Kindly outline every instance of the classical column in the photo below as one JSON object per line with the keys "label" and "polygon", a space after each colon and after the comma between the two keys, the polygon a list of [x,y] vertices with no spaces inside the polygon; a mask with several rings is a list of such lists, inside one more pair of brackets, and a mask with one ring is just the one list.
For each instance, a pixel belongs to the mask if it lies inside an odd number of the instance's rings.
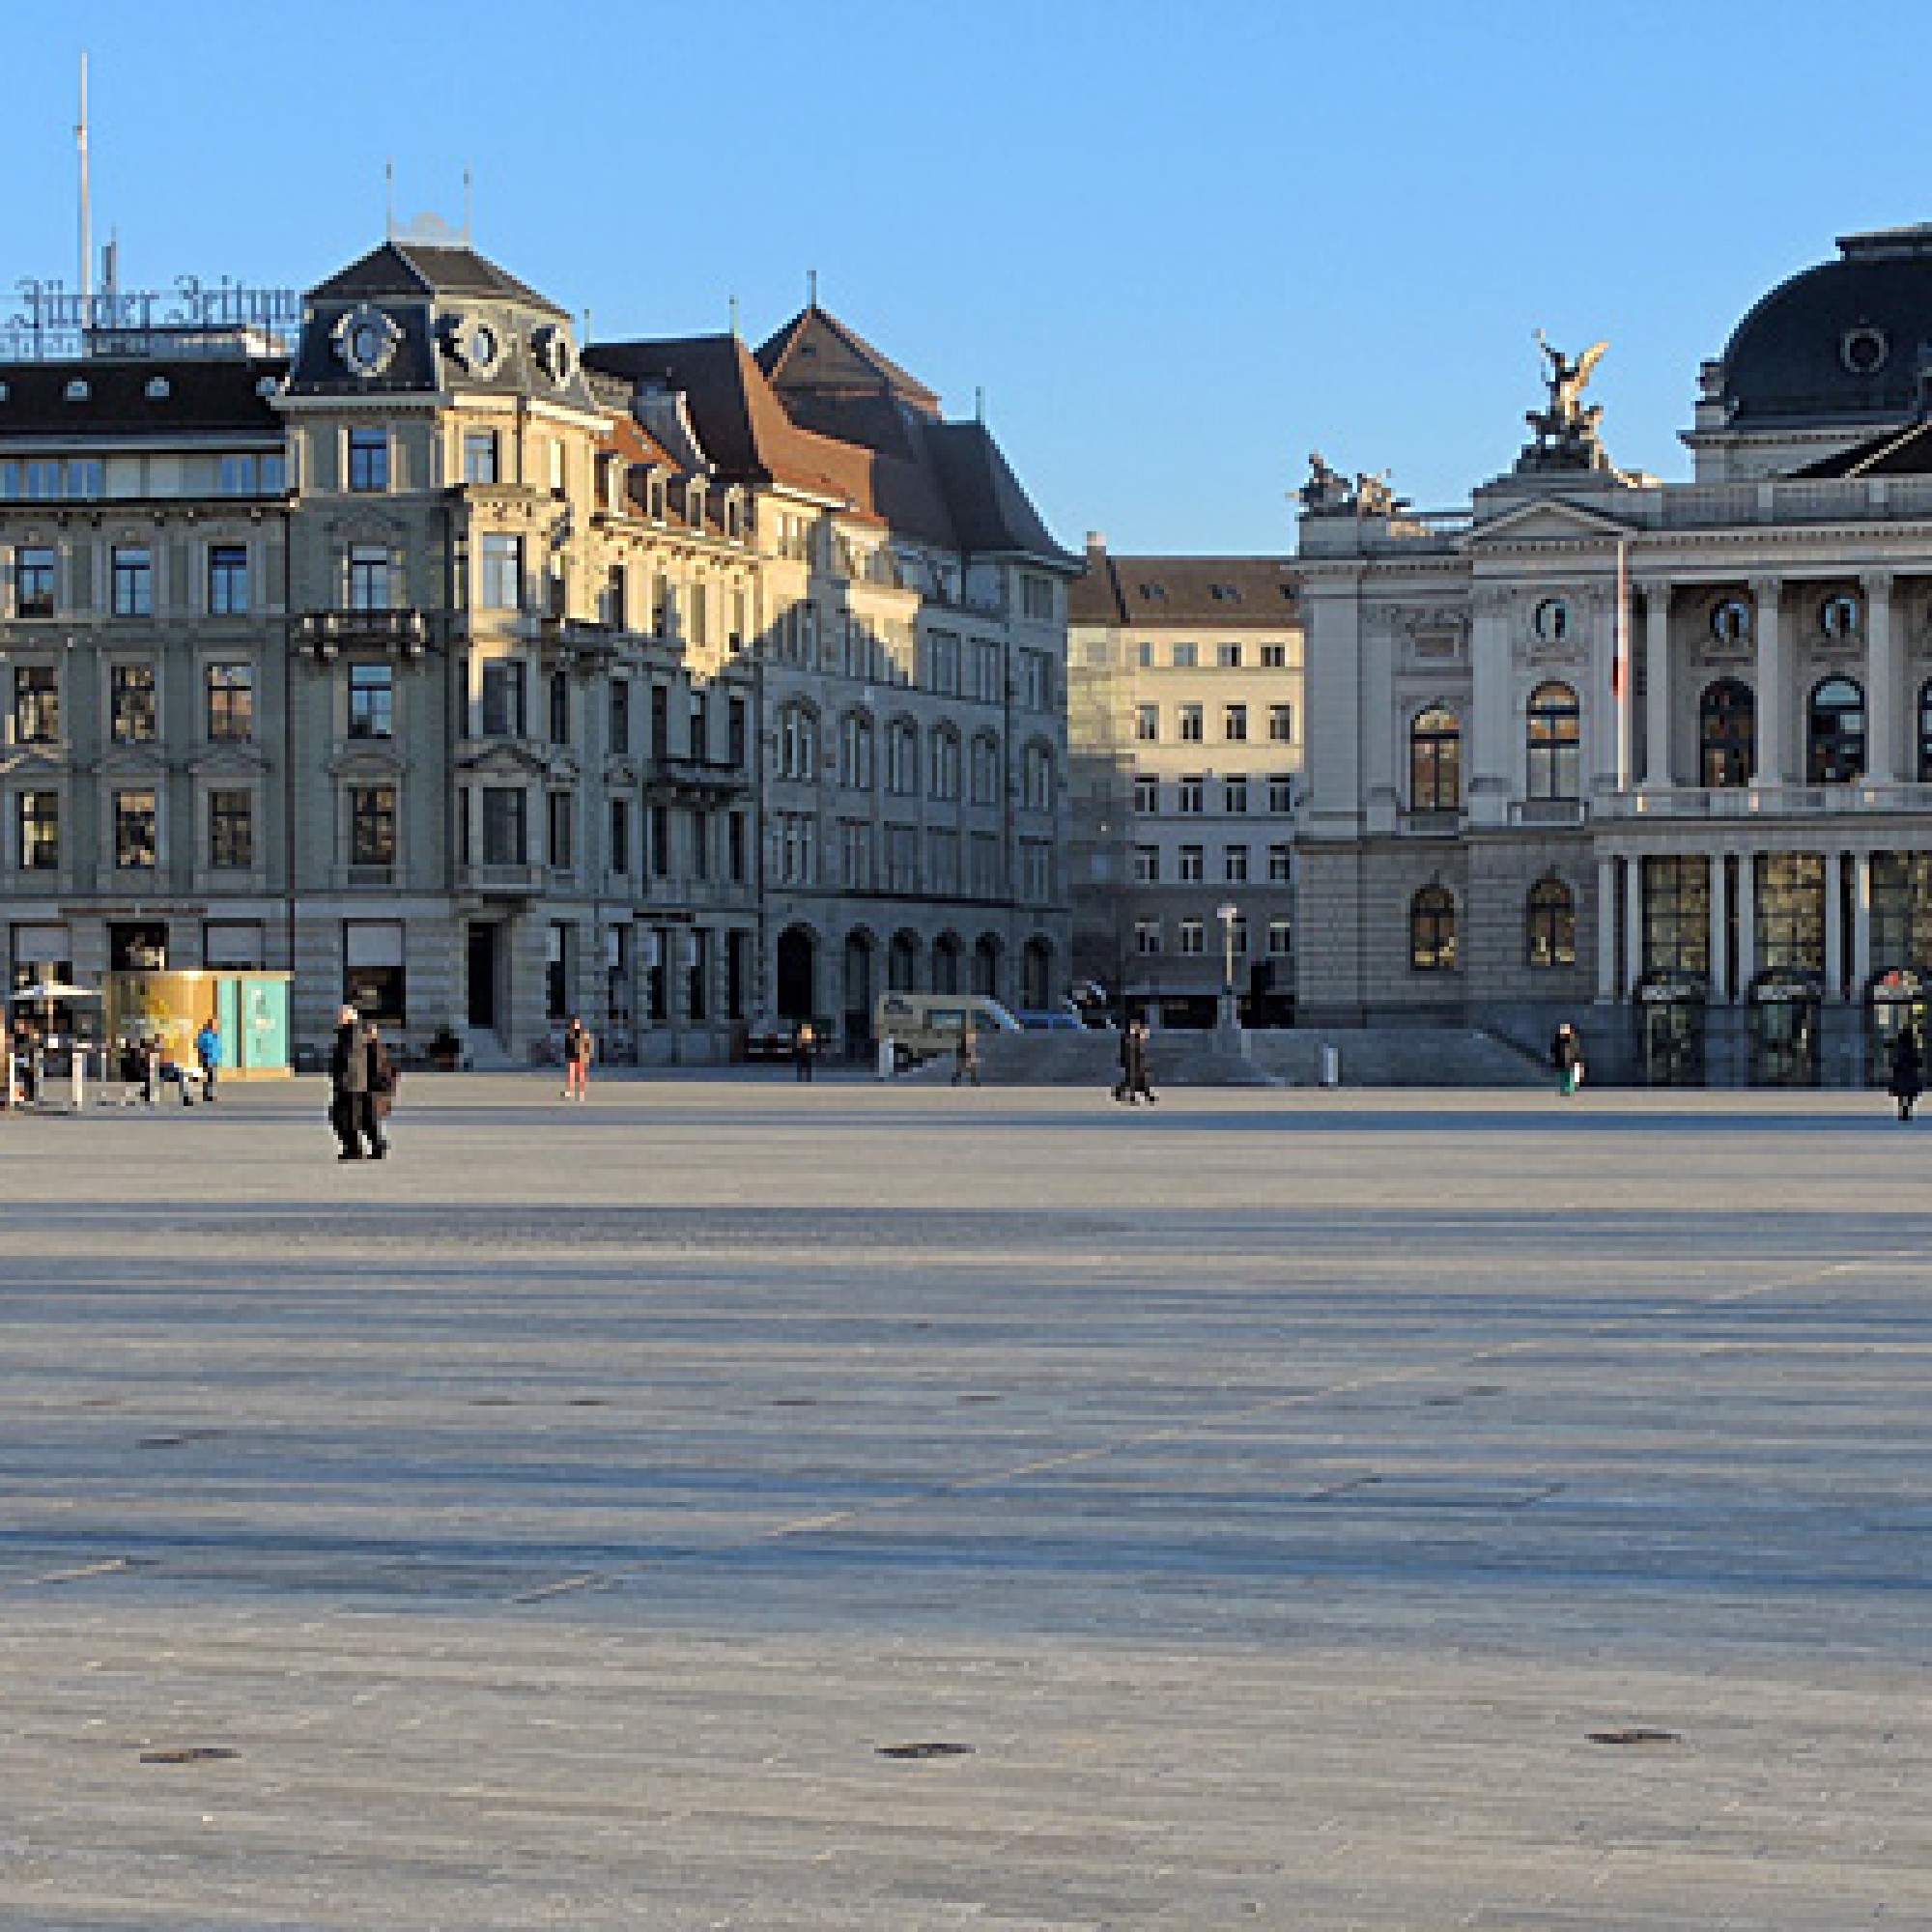
{"label": "classical column", "polygon": [[1824,992],[1827,1001],[1838,1001],[1844,997],[1843,973],[1843,854],[1833,851],[1825,854],[1824,874],[1825,900],[1824,940],[1825,960]]}
{"label": "classical column", "polygon": [[1617,998],[1629,998],[1643,976],[1642,859],[1634,854],[1625,859],[1624,896],[1624,952],[1623,975],[1617,989]]}
{"label": "classical column", "polygon": [[1597,863],[1596,916],[1597,923],[1597,1000],[1602,1004],[1616,999],[1616,860],[1609,856],[1599,856]]}
{"label": "classical column", "polygon": [[1509,623],[1510,594],[1497,586],[1479,586],[1475,592],[1471,644],[1472,716],[1471,774],[1468,803],[1471,824],[1499,825],[1507,823],[1515,748],[1511,696],[1513,678]]}
{"label": "classical column", "polygon": [[1756,972],[1755,938],[1755,893],[1754,857],[1748,850],[1738,854],[1738,948],[1737,978],[1741,999],[1747,997],[1750,983]]}
{"label": "classical column", "polygon": [[1670,734],[1671,684],[1668,627],[1671,586],[1666,582],[1649,582],[1642,585],[1645,614],[1646,717],[1645,788],[1667,789],[1673,784]]}
{"label": "classical column", "polygon": [[1896,781],[1898,746],[1898,674],[1892,620],[1892,575],[1884,571],[1863,576],[1867,651],[1867,725],[1866,777],[1874,785],[1889,785]]}
{"label": "classical column", "polygon": [[1709,940],[1708,962],[1709,999],[1712,1004],[1721,1004],[1728,1000],[1729,896],[1727,865],[1724,853],[1718,851],[1709,855]]}
{"label": "classical column", "polygon": [[1869,853],[1860,852],[1851,856],[1854,871],[1853,908],[1853,970],[1854,985],[1849,991],[1861,999],[1872,977],[1871,941],[1871,858]]}
{"label": "classical column", "polygon": [[1780,581],[1775,578],[1753,579],[1753,634],[1756,645],[1755,737],[1754,783],[1778,786],[1784,782],[1782,698],[1782,661],[1779,639]]}
{"label": "classical column", "polygon": [[1360,640],[1361,677],[1361,779],[1367,829],[1375,833],[1394,833],[1399,803],[1397,754],[1399,739],[1406,741],[1406,720],[1399,716],[1395,694],[1396,641],[1390,618],[1374,612]]}

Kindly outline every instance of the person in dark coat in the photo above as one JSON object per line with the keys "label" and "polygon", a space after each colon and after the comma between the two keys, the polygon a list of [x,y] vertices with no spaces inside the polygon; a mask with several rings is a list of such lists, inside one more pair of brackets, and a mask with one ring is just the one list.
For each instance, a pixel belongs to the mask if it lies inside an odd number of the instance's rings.
{"label": "person in dark coat", "polygon": [[951,1083],[956,1088],[964,1079],[977,1088],[980,1083],[980,1066],[978,1033],[969,1025],[962,1034],[956,1051],[954,1067]]}
{"label": "person in dark coat", "polygon": [[1915,1026],[1908,1024],[1900,1030],[1891,1047],[1889,1091],[1896,1101],[1898,1118],[1902,1122],[1911,1121],[1914,1106],[1922,1089],[1922,1062]]}
{"label": "person in dark coat", "polygon": [[357,1121],[372,1158],[383,1159],[389,1150],[384,1126],[392,1109],[398,1077],[391,1056],[374,1020],[367,1024],[363,1036],[366,1064],[367,1092],[361,1096]]}
{"label": "person in dark coat", "polygon": [[339,1159],[346,1160],[364,1158],[362,1104],[368,1093],[368,1056],[355,1007],[345,1005],[341,1009],[331,1051],[330,1069],[331,1096],[328,1119],[340,1145]]}
{"label": "person in dark coat", "polygon": [[1583,1066],[1581,1041],[1573,1025],[1566,1021],[1558,1027],[1550,1045],[1550,1060],[1559,1076],[1559,1093],[1565,1096],[1574,1095],[1582,1080]]}
{"label": "person in dark coat", "polygon": [[1134,1053],[1134,1023],[1126,1022],[1122,1025],[1118,1054],[1120,1076],[1112,1091],[1112,1096],[1117,1102],[1125,1101],[1131,1103],[1131,1094]]}
{"label": "person in dark coat", "polygon": [[814,1031],[810,1022],[801,1022],[795,1031],[793,1042],[793,1058],[796,1079],[801,1082],[810,1083],[813,1075]]}
{"label": "person in dark coat", "polygon": [[1124,1098],[1128,1104],[1137,1104],[1143,1097],[1152,1104],[1158,1099],[1150,1086],[1148,1057],[1148,1029],[1144,1022],[1137,1021],[1128,1025],[1122,1035],[1121,1050],[1122,1081],[1115,1091],[1115,1098]]}

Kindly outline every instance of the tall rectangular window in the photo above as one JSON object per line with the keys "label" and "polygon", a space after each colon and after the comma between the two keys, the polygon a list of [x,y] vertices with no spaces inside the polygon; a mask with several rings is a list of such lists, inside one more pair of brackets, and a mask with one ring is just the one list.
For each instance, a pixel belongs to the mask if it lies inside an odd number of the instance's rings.
{"label": "tall rectangular window", "polygon": [[631,864],[630,845],[630,808],[628,800],[616,799],[610,803],[610,847],[609,862],[611,872],[621,877],[629,875]]}
{"label": "tall rectangular window", "polygon": [[1293,882],[1292,847],[1285,843],[1271,843],[1268,848],[1268,882],[1275,884],[1289,884]]}
{"label": "tall rectangular window", "polygon": [[208,607],[210,614],[217,616],[246,614],[250,609],[247,550],[243,545],[211,545],[208,554]]}
{"label": "tall rectangular window", "polygon": [[393,734],[393,670],[388,664],[356,664],[350,667],[348,699],[348,735],[355,739],[389,739]]}
{"label": "tall rectangular window", "polygon": [[247,663],[209,664],[206,672],[207,715],[207,737],[213,742],[245,742],[253,737],[254,667]]}
{"label": "tall rectangular window", "polygon": [[548,794],[547,811],[548,862],[554,870],[569,870],[574,864],[574,801],[568,792],[553,792]]}
{"label": "tall rectangular window", "polygon": [[1269,738],[1271,742],[1285,744],[1293,742],[1293,707],[1285,702],[1269,706]]}
{"label": "tall rectangular window", "polygon": [[743,769],[747,763],[748,752],[748,711],[745,698],[733,696],[727,702],[727,763],[734,769]]}
{"label": "tall rectangular window", "polygon": [[1156,777],[1139,776],[1134,779],[1134,810],[1138,816],[1158,816],[1160,811],[1159,781]]}
{"label": "tall rectangular window", "polygon": [[1268,777],[1268,810],[1271,814],[1284,815],[1292,812],[1293,806],[1293,780],[1292,774],[1273,774]]}
{"label": "tall rectangular window", "polygon": [[114,546],[112,553],[112,613],[119,617],[147,617],[153,615],[153,554],[147,546]]}
{"label": "tall rectangular window", "polygon": [[732,884],[745,884],[747,877],[747,856],[748,852],[747,820],[744,813],[732,812],[726,815],[726,862],[728,878]]}
{"label": "tall rectangular window", "polygon": [[1246,883],[1249,875],[1249,849],[1246,845],[1231,844],[1224,849],[1224,883]]}
{"label": "tall rectangular window", "polygon": [[598,618],[601,623],[618,630],[627,628],[628,611],[628,586],[626,566],[614,564],[609,568],[605,584],[599,594]]}
{"label": "tall rectangular window", "polygon": [[356,867],[392,867],[395,859],[396,797],[393,785],[355,786],[350,792],[351,835],[350,864]]}
{"label": "tall rectangular window", "polygon": [[1182,742],[1202,743],[1204,737],[1204,707],[1197,702],[1179,706],[1179,736]]}
{"label": "tall rectangular window", "polygon": [[254,863],[252,794],[244,789],[215,789],[209,794],[209,863],[213,869],[248,869]]}
{"label": "tall rectangular window", "polygon": [[1154,845],[1135,845],[1133,853],[1133,879],[1136,884],[1151,885],[1159,883],[1161,874],[1160,848]]}
{"label": "tall rectangular window", "polygon": [[17,801],[17,821],[19,864],[24,870],[54,870],[59,865],[59,794],[54,791],[34,791],[20,794]]}
{"label": "tall rectangular window", "polygon": [[124,869],[152,868],[157,864],[157,804],[156,792],[149,788],[114,792],[113,807],[116,867]]}
{"label": "tall rectangular window", "polygon": [[524,664],[514,660],[496,660],[484,664],[482,683],[482,729],[485,736],[523,737],[526,729]]}
{"label": "tall rectangular window", "polygon": [[1179,812],[1184,815],[1197,815],[1204,811],[1205,780],[1198,776],[1184,776],[1179,781],[1177,806]]}
{"label": "tall rectangular window", "polygon": [[391,554],[385,547],[357,545],[351,548],[348,554],[349,610],[359,611],[383,611],[392,608],[391,583]]}
{"label": "tall rectangular window", "polygon": [[520,787],[485,787],[483,794],[483,864],[490,866],[521,866],[526,863],[526,792]]}
{"label": "tall rectangular window", "polygon": [[523,543],[521,537],[502,533],[486,533],[482,539],[480,599],[481,609],[513,611],[521,610],[523,598]]}
{"label": "tall rectangular window", "polygon": [[556,671],[552,674],[549,685],[549,738],[551,743],[557,745],[568,745],[570,741],[570,693],[568,672]]}
{"label": "tall rectangular window", "polygon": [[157,737],[156,672],[152,663],[115,664],[110,668],[110,737],[115,744],[151,743]]}
{"label": "tall rectangular window", "polygon": [[251,454],[225,455],[219,460],[217,488],[220,494],[228,496],[246,496],[255,494],[258,486],[257,458]]}
{"label": "tall rectangular window", "polygon": [[20,619],[52,618],[55,611],[55,553],[51,546],[21,546],[14,551],[14,615]]}
{"label": "tall rectangular window", "polygon": [[463,440],[464,479],[467,485],[495,485],[497,481],[497,438],[496,432],[487,430],[466,430]]}
{"label": "tall rectangular window", "polygon": [[14,672],[14,711],[15,742],[25,744],[58,743],[61,733],[59,672],[53,666],[16,666]]}
{"label": "tall rectangular window", "polygon": [[1154,703],[1142,703],[1135,708],[1135,737],[1138,742],[1159,742],[1159,706]]}
{"label": "tall rectangular window", "polygon": [[1224,781],[1224,809],[1228,815],[1244,815],[1248,810],[1248,780],[1244,777],[1231,777]]}
{"label": "tall rectangular window", "polygon": [[612,678],[610,688],[609,734],[609,750],[614,754],[628,754],[630,747],[630,715],[631,682],[628,677],[618,676]]}
{"label": "tall rectangular window", "polygon": [[348,440],[348,469],[349,489],[354,492],[385,492],[389,487],[389,440],[387,433],[383,428],[351,428]]}
{"label": "tall rectangular window", "polygon": [[1200,883],[1204,880],[1205,863],[1205,848],[1198,844],[1187,844],[1179,848],[1179,877],[1181,883]]}
{"label": "tall rectangular window", "polygon": [[1243,703],[1230,703],[1224,707],[1224,737],[1229,742],[1245,742],[1248,735],[1248,717],[1247,706]]}

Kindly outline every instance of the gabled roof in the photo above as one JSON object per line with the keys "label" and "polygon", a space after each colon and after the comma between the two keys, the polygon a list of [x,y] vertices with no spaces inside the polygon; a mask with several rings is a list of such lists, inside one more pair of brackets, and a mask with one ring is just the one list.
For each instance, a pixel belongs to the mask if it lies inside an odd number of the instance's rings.
{"label": "gabled roof", "polygon": [[842,322],[813,303],[781,327],[757,351],[756,359],[775,390],[789,403],[795,397],[811,393],[849,395],[889,394],[936,420],[939,413],[939,397]]}
{"label": "gabled roof", "polygon": [[468,246],[436,245],[392,239],[310,291],[311,301],[351,301],[368,298],[438,296],[508,300],[564,317],[566,312]]}

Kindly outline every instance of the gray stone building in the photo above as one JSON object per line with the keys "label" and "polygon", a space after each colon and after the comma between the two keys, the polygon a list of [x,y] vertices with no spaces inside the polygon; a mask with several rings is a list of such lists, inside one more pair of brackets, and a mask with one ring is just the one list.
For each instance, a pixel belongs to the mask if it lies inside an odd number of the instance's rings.
{"label": "gray stone building", "polygon": [[1584,389],[1602,346],[1574,360],[1548,350],[1548,397],[1516,464],[1450,516],[1414,515],[1371,479],[1353,486],[1321,466],[1304,493],[1300,554],[1308,620],[1311,797],[1300,858],[1304,926],[1297,983],[1309,1019],[1447,1020],[1488,1026],[1540,1049],[1560,1018],[1580,1024],[1597,1072],[1657,1083],[1858,1084],[1879,1073],[1900,1023],[1918,1017],[1932,947],[1932,450],[1918,346],[1932,334],[1932,230],[1848,237],[1837,258],[1794,277],[1753,305],[1700,378],[1690,484],[1666,484],[1612,463]]}

